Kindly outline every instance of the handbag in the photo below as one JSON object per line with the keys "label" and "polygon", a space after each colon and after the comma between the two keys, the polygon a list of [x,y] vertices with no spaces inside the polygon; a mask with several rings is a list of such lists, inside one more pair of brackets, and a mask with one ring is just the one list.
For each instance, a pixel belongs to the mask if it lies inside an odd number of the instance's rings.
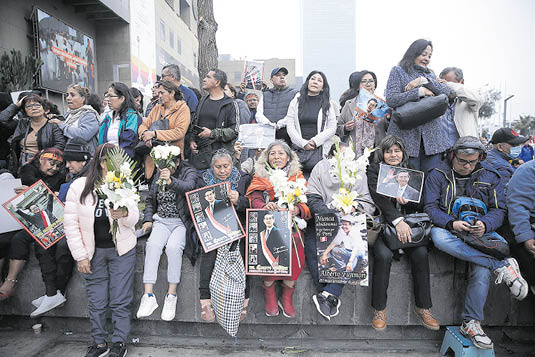
{"label": "handbag", "polygon": [[384,225],[384,240],[386,245],[392,250],[429,245],[429,237],[431,232],[432,224],[430,217],[425,213],[412,213],[404,216],[404,222],[409,225],[412,231],[411,242],[403,243],[398,239],[395,226],[390,223]]}
{"label": "handbag", "polygon": [[362,201],[370,204],[374,206],[379,214],[373,215],[368,213],[360,207],[356,208],[356,211],[360,214],[366,214],[367,234],[367,238],[368,246],[370,247],[374,246],[375,242],[377,239],[382,229],[383,217],[381,209],[372,201],[357,198],[358,201]]}
{"label": "handbag", "polygon": [[218,323],[230,336],[235,337],[238,331],[241,313],[245,296],[245,287],[246,281],[244,264],[238,246],[238,241],[233,242],[218,248],[217,256],[209,285],[211,297],[211,303],[215,313]]}
{"label": "handbag", "polygon": [[[161,113],[159,119],[152,123],[148,130],[148,131],[163,130],[169,130],[169,118],[162,118]],[[152,148],[147,147],[144,141],[139,141],[135,148],[135,153],[140,156],[144,156],[149,154]],[[157,140],[152,139],[152,147],[163,145],[165,141]]]}
{"label": "handbag", "polygon": [[[293,143],[292,148],[297,155],[300,163],[303,169],[308,170],[312,170],[317,163],[323,159],[323,147],[321,146],[317,147],[313,150],[306,150],[297,146]],[[323,131],[325,127],[326,121],[325,115],[323,115],[322,122],[321,131]]]}
{"label": "handbag", "polygon": [[443,115],[447,110],[449,101],[448,96],[444,94],[441,94],[437,96],[427,96],[415,102],[409,102],[394,109],[393,112],[393,119],[400,129],[406,130],[415,128],[416,127],[427,123]]}

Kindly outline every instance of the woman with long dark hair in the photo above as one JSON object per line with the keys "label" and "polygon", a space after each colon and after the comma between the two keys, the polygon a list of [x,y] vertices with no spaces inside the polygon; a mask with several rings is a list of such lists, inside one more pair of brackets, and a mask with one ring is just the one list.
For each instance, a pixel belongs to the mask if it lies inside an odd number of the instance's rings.
{"label": "woman with long dark hair", "polygon": [[120,147],[132,158],[134,158],[134,151],[139,139],[137,135],[139,125],[142,119],[136,108],[137,106],[135,101],[131,94],[130,90],[125,83],[118,82],[114,82],[110,86],[106,94],[109,106],[113,111],[105,116],[100,126],[99,135],[99,145],[109,142]]}
{"label": "woman with long dark hair", "polygon": [[129,90],[131,95],[133,98],[136,104],[136,109],[142,116],[143,112],[143,106],[144,108],[143,99],[143,95],[140,90],[134,87],[131,87]]}
{"label": "woman with long dark hair", "polygon": [[[96,194],[95,185],[107,175],[106,156],[115,145],[107,143],[98,147],[88,169],[87,177],[81,177],[71,184],[67,196],[64,213],[64,228],[68,245],[79,271],[85,279],[88,301],[88,306],[93,344],[89,348],[87,356],[104,356],[109,350],[106,340],[109,335],[105,327],[107,311],[110,307],[114,328],[110,356],[124,356],[127,350],[125,344],[130,330],[131,316],[130,305],[133,299],[133,286],[137,240],[134,228],[140,215],[137,204],[128,204],[126,209],[107,210],[103,199]],[[115,244],[110,231],[111,219],[117,219],[119,226]]]}
{"label": "woman with long dark hair", "polygon": [[[386,101],[391,108],[396,108],[410,102],[416,102],[427,96],[433,96],[441,94],[450,95],[450,90],[448,86],[439,82],[432,70],[428,68],[433,50],[432,42],[424,39],[420,39],[413,42],[409,47],[398,65],[392,68],[385,91]],[[415,169],[426,171],[436,166],[440,160],[440,154],[449,149],[449,142],[441,127],[441,117],[437,117],[426,123],[415,128],[404,130],[397,125],[394,120],[390,123],[387,134],[402,138],[409,156],[409,165]]]}
{"label": "woman with long dark hair", "polygon": [[314,165],[327,155],[333,142],[333,138],[336,132],[336,126],[337,104],[330,100],[329,84],[324,73],[319,71],[313,70],[307,77],[305,82],[298,93],[290,103],[286,117],[287,132],[290,137],[294,149],[301,151],[312,151],[320,148],[320,154],[316,161],[306,163],[301,159],[311,153],[306,153],[300,160],[303,165],[303,173],[307,178]]}

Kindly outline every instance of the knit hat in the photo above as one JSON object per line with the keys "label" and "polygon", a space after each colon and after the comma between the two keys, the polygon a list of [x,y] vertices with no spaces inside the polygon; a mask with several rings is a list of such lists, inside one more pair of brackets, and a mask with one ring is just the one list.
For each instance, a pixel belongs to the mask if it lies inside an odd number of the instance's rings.
{"label": "knit hat", "polygon": [[72,143],[68,143],[65,147],[63,154],[65,161],[77,161],[81,162],[84,161],[88,161],[91,157],[90,153],[85,149],[83,145],[79,144]]}

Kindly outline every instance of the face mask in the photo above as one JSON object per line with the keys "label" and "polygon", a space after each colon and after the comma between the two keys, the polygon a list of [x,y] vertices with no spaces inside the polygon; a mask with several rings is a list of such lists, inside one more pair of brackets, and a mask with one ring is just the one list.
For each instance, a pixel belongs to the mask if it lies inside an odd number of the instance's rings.
{"label": "face mask", "polygon": [[510,152],[510,156],[514,158],[518,157],[520,155],[522,147],[520,144],[519,146],[511,147]]}

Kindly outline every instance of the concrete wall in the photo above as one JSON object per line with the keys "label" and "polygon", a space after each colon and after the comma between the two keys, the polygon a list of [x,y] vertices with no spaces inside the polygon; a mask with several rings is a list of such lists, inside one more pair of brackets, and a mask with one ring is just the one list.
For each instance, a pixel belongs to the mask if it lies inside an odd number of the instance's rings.
{"label": "concrete wall", "polygon": [[[370,327],[373,311],[371,304],[371,288],[346,286],[341,297],[340,315],[330,321],[326,320],[318,314],[312,302],[311,297],[315,291],[309,272],[305,269],[298,280],[294,300],[298,316],[294,319],[288,319],[281,314],[277,317],[266,317],[264,309],[264,300],[260,277],[251,277],[251,298],[249,310],[243,331],[255,336],[252,330],[268,332],[272,338],[283,336],[299,336],[305,327],[311,325],[344,327],[346,333],[360,333],[360,339],[369,334],[369,338],[400,338],[400,331],[393,326],[416,329],[413,336],[424,336],[430,333],[422,327],[415,327],[420,324],[412,311],[414,304],[410,267],[406,258],[398,262],[393,262],[390,279],[389,296],[387,310],[387,323],[392,327],[381,334],[376,334]],[[459,324],[466,288],[466,265],[443,253],[433,251],[430,255],[431,285],[433,304],[433,313],[442,325]],[[484,325],[491,326],[535,326],[535,299],[531,293],[524,301],[519,302],[513,299],[504,283],[498,286],[492,284],[486,306]],[[44,293],[44,288],[38,263],[31,253],[31,259],[19,277],[18,290],[14,296],[0,304],[0,315],[29,315],[33,309],[31,301]],[[199,263],[194,268],[185,257],[182,268],[182,280],[179,286],[177,312],[174,322],[201,323],[198,288],[199,280]],[[46,316],[67,317],[87,317],[87,301],[83,278],[76,271],[69,284],[66,295],[67,301],[65,305],[51,312]],[[142,320],[144,324],[152,327],[147,331],[158,331],[158,326],[164,327],[159,319],[167,287],[166,276],[166,258],[164,253],[161,258],[155,293],[160,306],[151,317]],[[137,311],[143,291],[142,277],[143,271],[145,239],[138,242],[135,276],[135,296],[132,308],[134,317]],[[181,329],[182,324],[164,325]],[[190,334],[202,333],[202,329],[189,331]],[[341,334],[338,338],[352,338]],[[268,327],[278,325],[276,329]],[[373,258],[371,262],[373,270]]]}

